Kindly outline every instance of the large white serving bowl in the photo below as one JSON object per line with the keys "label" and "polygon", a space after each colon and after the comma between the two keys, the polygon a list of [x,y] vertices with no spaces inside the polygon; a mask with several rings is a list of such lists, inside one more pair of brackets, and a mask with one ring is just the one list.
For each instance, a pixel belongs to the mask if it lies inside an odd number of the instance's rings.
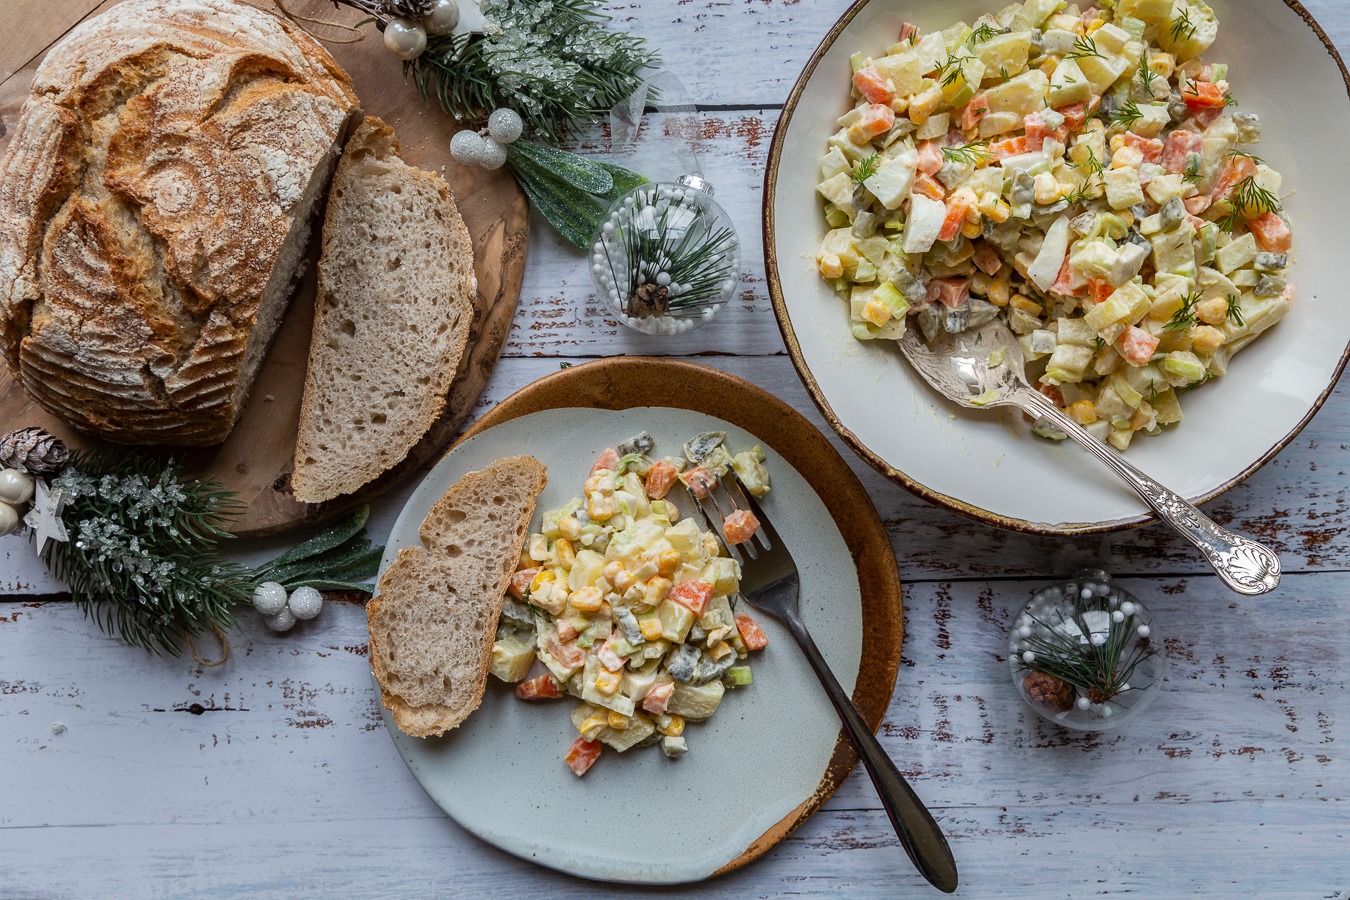
{"label": "large white serving bowl", "polygon": [[[1124,529],[1156,518],[1141,500],[1078,447],[1035,439],[1019,415],[959,409],[934,393],[910,371],[892,342],[860,343],[850,336],[846,305],[817,276],[813,259],[826,227],[815,186],[827,138],[850,105],[849,56],[856,51],[879,55],[894,42],[905,20],[932,31],[1004,6],[1001,0],[859,0],[832,28],[812,56],[788,99],[771,148],[764,199],[764,239],[771,295],[787,347],[808,390],[832,426],[872,466],[915,493],[970,516],[1003,527],[1055,535]],[[1325,401],[1347,361],[1350,311],[1345,288],[1350,256],[1350,75],[1323,30],[1296,0],[1217,0],[1212,4],[1220,20],[1219,39],[1204,58],[1230,63],[1230,81],[1244,111],[1261,115],[1264,139],[1253,149],[1284,175],[1286,206],[1296,237],[1290,280],[1297,284],[1296,306],[1282,322],[1235,357],[1228,375],[1181,397],[1186,420],[1157,437],[1137,439],[1127,452],[1131,462],[1196,503],[1210,500],[1256,471],[1292,439]]]}

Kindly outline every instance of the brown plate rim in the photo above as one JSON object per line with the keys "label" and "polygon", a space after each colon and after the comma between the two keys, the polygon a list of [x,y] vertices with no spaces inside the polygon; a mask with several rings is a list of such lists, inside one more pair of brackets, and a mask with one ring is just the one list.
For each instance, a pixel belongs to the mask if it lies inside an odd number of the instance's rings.
{"label": "brown plate rim", "polygon": [[[758,386],[722,370],[680,360],[619,356],[568,367],[531,383],[501,401],[466,431],[455,446],[513,418],[561,406],[616,410],[641,407],[669,407],[710,414],[745,429],[784,457],[806,480],[830,512],[858,568],[863,617],[862,651],[853,698],[870,728],[877,731],[887,711],[899,672],[903,631],[903,597],[898,567],[889,536],[864,486],[829,440],[798,411]],[[825,772],[813,794],[712,875],[728,874],[760,857],[804,822],[834,793],[856,764],[856,753],[842,729]]]}
{"label": "brown plate rim", "polygon": [[[779,167],[787,131],[806,86],[826,52],[863,8],[878,0],[855,0],[824,36],[796,80],[776,125],[765,172],[762,207],[763,247],[768,287],[775,317],[794,366],[810,397],[834,430],[864,460],[886,478],[921,497],[971,519],[1016,532],[1053,536],[1070,536],[1113,533],[1159,521],[1155,512],[1101,522],[1053,524],[1000,515],[933,489],[904,473],[876,454],[841,421],[828,402],[805,361],[785,303],[777,261],[774,206]],[[1305,414],[1291,430],[1236,476],[1209,492],[1189,499],[1196,505],[1204,504],[1242,483],[1282,451],[1301,432],[1326,402],[1350,361],[1349,340],[1328,383]],[[1313,15],[1297,0],[1283,0],[1284,4],[1310,27],[1338,66],[1350,99],[1350,71],[1331,39]]]}

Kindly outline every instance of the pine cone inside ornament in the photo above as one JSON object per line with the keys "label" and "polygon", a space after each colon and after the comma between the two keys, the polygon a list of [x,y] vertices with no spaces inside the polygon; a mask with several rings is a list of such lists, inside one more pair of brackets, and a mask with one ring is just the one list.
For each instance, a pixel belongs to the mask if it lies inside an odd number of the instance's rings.
{"label": "pine cone inside ornament", "polygon": [[69,450],[62,441],[43,429],[36,427],[29,427],[11,432],[0,439],[0,466],[23,470],[34,476],[52,475],[62,470],[69,460]]}
{"label": "pine cone inside ornament", "polygon": [[642,317],[665,315],[670,309],[670,292],[669,288],[650,283],[645,283],[637,287],[629,301],[629,315]]}
{"label": "pine cone inside ornament", "polygon": [[1076,692],[1072,685],[1055,676],[1039,671],[1029,671],[1025,677],[1023,686],[1028,696],[1034,701],[1042,704],[1056,711],[1065,711],[1073,706]]}

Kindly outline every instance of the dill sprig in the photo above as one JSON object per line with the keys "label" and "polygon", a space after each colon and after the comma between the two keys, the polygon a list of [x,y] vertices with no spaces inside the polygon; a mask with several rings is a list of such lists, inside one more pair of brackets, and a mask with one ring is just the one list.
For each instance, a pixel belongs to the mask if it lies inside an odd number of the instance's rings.
{"label": "dill sprig", "polygon": [[973,31],[967,40],[967,44],[972,47],[976,44],[986,42],[1003,32],[1001,32],[988,23],[983,23]]}
{"label": "dill sprig", "polygon": [[1251,160],[1255,163],[1260,164],[1264,163],[1263,158],[1259,156],[1239,148],[1233,148],[1228,152],[1228,156],[1233,157],[1243,157]]}
{"label": "dill sprig", "polygon": [[953,51],[944,62],[938,67],[938,75],[942,86],[947,87],[963,76],[963,68],[965,61],[977,58],[969,54],[959,55]]}
{"label": "dill sprig", "polygon": [[1164,326],[1165,331],[1178,331],[1196,324],[1194,308],[1202,299],[1200,293],[1192,292],[1183,297],[1182,307],[1178,309]]}
{"label": "dill sprig", "polygon": [[1230,202],[1233,208],[1221,222],[1220,227],[1231,233],[1241,222],[1267,213],[1276,212],[1280,209],[1280,202],[1276,196],[1257,182],[1255,174],[1243,178],[1234,187]]}
{"label": "dill sprig", "polygon": [[990,138],[962,145],[942,148],[942,154],[945,161],[975,165],[990,158],[989,146],[991,142]]}
{"label": "dill sprig", "polygon": [[1240,298],[1236,295],[1230,294],[1227,296],[1226,317],[1234,321],[1234,323],[1240,327],[1246,327],[1239,304]]}
{"label": "dill sprig", "polygon": [[610,17],[598,9],[601,0],[484,0],[483,13],[500,27],[496,33],[431,37],[423,55],[404,64],[404,75],[413,81],[429,105],[433,100],[460,122],[481,123],[495,107],[510,107],[520,114],[529,133],[553,145],[583,127],[600,120],[616,103],[632,94],[642,81],[644,70],[658,63],[658,56],[640,37],[604,28]]}
{"label": "dill sprig", "polygon": [[1154,79],[1161,77],[1153,72],[1148,62],[1148,56],[1146,52],[1141,55],[1138,67],[1138,72],[1139,78],[1146,91],[1151,92]]}
{"label": "dill sprig", "polygon": [[1114,110],[1110,112],[1099,110],[1097,116],[1109,125],[1121,126],[1127,129],[1140,119],[1143,115],[1136,102],[1132,100],[1119,106]]}
{"label": "dill sprig", "polygon": [[1193,183],[1198,182],[1200,175],[1200,158],[1198,154],[1191,154],[1188,159],[1185,171],[1183,176],[1185,181]]}
{"label": "dill sprig", "polygon": [[874,154],[858,163],[852,172],[852,177],[855,183],[861,185],[869,178],[876,174],[880,161],[880,155]]}
{"label": "dill sprig", "polygon": [[65,492],[66,504],[61,516],[70,540],[49,542],[41,555],[52,574],[66,583],[77,606],[105,631],[149,652],[179,656],[184,642],[208,630],[223,631],[235,626],[234,608],[248,601],[258,583],[276,581],[289,588],[307,585],[323,588],[371,590],[358,583],[374,574],[382,552],[362,536],[368,509],[362,508],[348,520],[256,570],[215,556],[218,545],[231,538],[227,528],[245,507],[236,494],[210,479],[182,479],[182,464],[150,452],[119,448],[89,453],[73,452],[68,467],[52,480],[52,490]]}
{"label": "dill sprig", "polygon": [[1188,10],[1183,7],[1179,17],[1173,21],[1169,31],[1172,41],[1179,44],[1192,38],[1197,30],[1196,24],[1190,19]]}
{"label": "dill sprig", "polygon": [[1076,39],[1072,49],[1069,53],[1065,55],[1065,59],[1078,60],[1093,57],[1105,60],[1105,58],[1098,50],[1094,40],[1091,37],[1083,36]]}

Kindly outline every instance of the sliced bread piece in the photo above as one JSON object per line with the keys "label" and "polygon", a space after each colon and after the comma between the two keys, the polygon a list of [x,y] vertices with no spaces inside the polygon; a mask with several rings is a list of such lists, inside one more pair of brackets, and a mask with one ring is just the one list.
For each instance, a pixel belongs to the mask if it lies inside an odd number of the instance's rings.
{"label": "sliced bread piece", "polygon": [[347,144],[333,180],[324,224],[315,315],[291,484],[298,501],[315,503],[353,492],[403,460],[441,414],[467,344],[476,293],[472,244],[447,183],[440,176],[404,164],[393,131],[376,117],[367,117]]}
{"label": "sliced bread piece", "polygon": [[403,732],[420,737],[435,736],[458,726],[482,702],[497,625],[509,580],[520,559],[537,498],[547,481],[545,468],[531,456],[500,459],[482,471],[468,473],[448,489],[427,515],[419,531],[423,546],[405,547],[380,579],[375,597],[367,604],[371,663],[385,703]]}

